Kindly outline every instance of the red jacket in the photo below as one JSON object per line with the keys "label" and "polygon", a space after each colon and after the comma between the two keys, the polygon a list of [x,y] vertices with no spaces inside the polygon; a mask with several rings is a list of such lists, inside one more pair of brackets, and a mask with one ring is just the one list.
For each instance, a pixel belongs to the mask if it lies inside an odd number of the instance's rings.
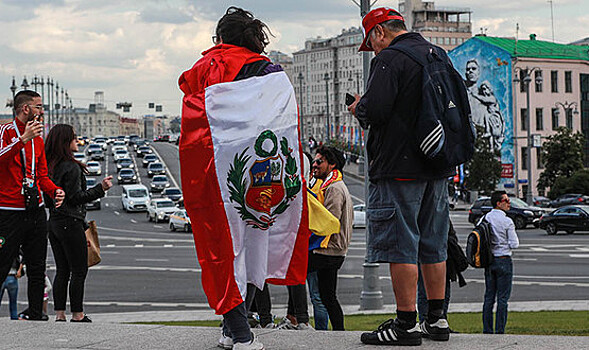
{"label": "red jacket", "polygon": [[[2,186],[0,186],[0,210],[24,210],[24,197],[22,193],[22,180],[23,180],[21,151],[24,146],[26,157],[26,168],[27,177],[30,177],[32,169],[32,144],[34,141],[35,149],[35,182],[39,189],[54,199],[55,192],[58,188],[48,177],[47,165],[45,156],[44,143],[42,137],[37,137],[25,145],[19,138],[14,127],[12,122],[0,125],[0,178],[2,182]],[[24,133],[25,125],[16,118],[16,123],[21,135]],[[42,204],[42,195],[38,203]]]}

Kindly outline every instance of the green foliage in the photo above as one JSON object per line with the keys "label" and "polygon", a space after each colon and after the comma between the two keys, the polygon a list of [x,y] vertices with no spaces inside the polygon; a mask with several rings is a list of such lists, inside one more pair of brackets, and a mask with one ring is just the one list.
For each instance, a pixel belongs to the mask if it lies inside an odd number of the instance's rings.
{"label": "green foliage", "polygon": [[[542,155],[545,165],[545,169],[540,175],[537,187],[539,191],[544,191],[546,188],[554,186],[557,179],[564,178],[569,178],[576,172],[583,169],[584,152],[583,151],[585,139],[583,135],[579,132],[574,132],[570,129],[565,127],[561,127],[557,129],[557,133],[548,137],[547,141],[543,143]],[[555,192],[551,191],[550,196],[556,196]]]}
{"label": "green foliage", "polygon": [[557,178],[555,182],[551,188],[549,195],[551,198],[555,198],[561,195],[568,193],[576,193],[585,194],[589,193],[589,170],[582,169],[576,172],[569,178],[565,177],[561,177]]}
{"label": "green foliage", "polygon": [[[277,152],[278,144],[277,138],[275,134],[270,130],[264,130],[256,140],[254,148],[256,155],[263,158],[275,156]],[[272,140],[273,147],[270,152],[263,149],[263,144],[266,139]]]}
{"label": "green foliage", "polygon": [[475,152],[472,159],[467,164],[468,174],[466,178],[469,188],[484,193],[489,194],[494,191],[500,179],[502,169],[500,159],[500,155],[499,151],[493,151],[490,141],[490,138],[484,136],[484,128],[477,126],[477,138],[475,144]]}
{"label": "green foliage", "polygon": [[245,154],[249,148],[248,146],[240,155],[235,154],[233,163],[231,165],[228,174],[228,187],[230,196],[230,200],[239,204],[236,208],[244,220],[245,219],[256,220],[258,219],[245,208],[245,190],[247,185],[246,180],[244,177],[245,172],[244,169],[251,157],[245,155]]}

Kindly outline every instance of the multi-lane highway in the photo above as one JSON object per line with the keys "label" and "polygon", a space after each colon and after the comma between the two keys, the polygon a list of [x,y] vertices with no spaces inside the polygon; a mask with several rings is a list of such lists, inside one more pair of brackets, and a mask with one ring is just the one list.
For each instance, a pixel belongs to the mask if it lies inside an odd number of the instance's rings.
{"label": "multi-lane highway", "polygon": [[[121,204],[121,186],[115,185],[102,200],[102,209],[88,212],[87,219],[97,221],[102,248],[102,263],[90,269],[86,285],[85,305],[88,313],[165,310],[179,310],[209,308],[200,283],[200,270],[196,260],[193,239],[190,233],[170,232],[167,222],[155,224],[148,221],[145,213],[124,213]],[[544,231],[536,229],[526,229],[518,232],[522,246],[514,253],[515,276],[511,301],[572,300],[586,300],[589,293],[589,234],[547,236]],[[365,242],[363,229],[355,229],[350,249],[344,265],[340,272],[338,294],[343,304],[358,305],[362,286],[362,264],[364,260]],[[483,270],[468,269],[465,274],[468,286],[461,288],[453,284],[452,302],[482,303],[484,288]],[[176,183],[180,184],[180,171],[177,146],[166,143],[156,143],[151,146],[166,165],[168,174]],[[451,218],[463,244],[472,227],[467,220],[467,212],[451,212]],[[380,266],[381,286],[387,304],[392,303],[392,290],[386,266]],[[356,204],[364,198],[363,183],[351,178],[345,179]],[[286,288],[274,285],[271,289],[273,304],[285,304],[287,299]],[[149,179],[140,159],[129,149],[138,169],[140,181],[149,188]],[[106,160],[102,162],[103,174],[116,174],[116,168],[108,150]],[[48,274],[52,279],[55,273],[53,259],[49,248]],[[22,282],[18,300],[23,303],[26,299],[26,285]],[[0,311],[3,316],[7,313],[5,301]],[[192,222],[194,228],[198,227],[198,222]]]}

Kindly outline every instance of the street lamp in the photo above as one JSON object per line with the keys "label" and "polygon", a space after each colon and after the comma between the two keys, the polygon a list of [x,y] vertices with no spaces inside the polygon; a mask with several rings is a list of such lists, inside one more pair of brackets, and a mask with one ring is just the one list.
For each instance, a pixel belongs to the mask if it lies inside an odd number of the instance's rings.
{"label": "street lamp", "polygon": [[27,90],[29,86],[28,81],[27,83],[26,75],[23,79],[22,83],[21,84],[21,88],[22,86],[23,90]]}
{"label": "street lamp", "polygon": [[53,89],[54,83],[52,78],[48,77],[47,78],[47,97],[48,101],[47,102],[49,107],[48,110],[48,124],[49,128],[51,128],[52,118],[53,113],[52,112],[52,107]]}
{"label": "street lamp", "polygon": [[[526,122],[527,136],[527,160],[528,184],[526,196],[526,200],[529,205],[533,205],[533,196],[532,189],[533,187],[531,158],[532,160],[531,151],[532,146],[531,127],[530,98],[530,84],[532,80],[531,75],[534,71],[541,69],[537,67],[523,69],[519,67],[515,67],[515,73],[518,73],[522,76],[526,94],[527,114]],[[535,80],[536,84],[540,84],[543,82],[541,75],[536,75]],[[513,81],[517,83],[522,83],[518,77]]]}
{"label": "street lamp", "polygon": [[304,127],[303,108],[302,106],[303,102],[303,98],[302,89],[304,77],[301,71],[299,73],[297,78],[299,82],[299,105],[300,127],[300,131],[301,135],[300,137],[301,147],[305,148],[304,147]]}
{"label": "street lamp", "polygon": [[330,138],[331,138],[330,127],[329,104],[329,88],[328,83],[330,79],[329,74],[325,73],[323,78],[325,82],[326,94],[326,127],[327,125],[326,134],[326,142],[329,142]]}
{"label": "street lamp", "polygon": [[[565,117],[566,117],[570,116],[569,112],[570,110],[572,114],[577,115],[579,114],[577,101],[576,103],[575,101],[569,103],[569,102],[565,101],[564,103],[558,102],[555,103],[555,107],[557,107],[555,114],[558,118],[560,111],[558,108],[559,106],[562,107],[565,112]],[[571,124],[571,128],[572,130],[572,126]]]}
{"label": "street lamp", "polygon": [[12,80],[12,84],[10,87],[11,93],[12,91],[12,103],[13,119],[14,119],[16,115],[15,106],[15,94],[17,87],[15,83],[15,78],[13,75]]}

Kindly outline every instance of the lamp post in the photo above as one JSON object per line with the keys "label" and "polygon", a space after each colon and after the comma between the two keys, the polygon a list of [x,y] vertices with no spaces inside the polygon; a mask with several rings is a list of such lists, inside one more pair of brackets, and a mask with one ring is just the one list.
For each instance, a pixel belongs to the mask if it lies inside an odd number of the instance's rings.
{"label": "lamp post", "polygon": [[37,92],[37,86],[39,85],[40,81],[39,81],[37,76],[35,74],[34,77],[31,83],[34,87],[34,91]]}
{"label": "lamp post", "polygon": [[[569,111],[571,111],[571,114],[577,115],[579,114],[577,101],[576,103],[575,101],[569,103],[568,101],[563,102],[565,103],[557,102],[554,104],[557,109],[555,112],[557,118],[560,113],[559,109],[558,108],[559,106],[562,107],[565,112],[565,117],[566,119],[569,115]],[[571,124],[571,128],[572,130],[572,126]]]}
{"label": "lamp post", "polygon": [[23,79],[23,80],[21,84],[21,88],[22,86],[23,90],[27,90],[29,86],[29,84],[26,78],[26,75]]}
{"label": "lamp post", "polygon": [[[532,191],[533,187],[532,174],[532,166],[531,162],[532,158],[531,153],[532,144],[531,129],[530,97],[530,84],[532,80],[531,75],[535,70],[541,70],[537,67],[530,68],[528,67],[525,68],[515,67],[515,73],[520,73],[522,76],[526,94],[527,116],[526,120],[527,138],[527,162],[528,184],[526,196],[526,201],[529,205],[533,205],[533,195]],[[542,78],[539,74],[535,79],[537,84],[542,84]],[[522,82],[518,77],[514,81],[521,84]]]}
{"label": "lamp post", "polygon": [[56,113],[56,118],[55,122],[58,123],[60,123],[59,116],[59,111],[60,107],[59,102],[59,84],[57,81],[55,84],[55,94],[54,105],[54,109]]}
{"label": "lamp post", "polygon": [[300,127],[300,131],[301,135],[300,137],[301,147],[305,148],[304,147],[304,129],[305,131],[304,125],[303,106],[302,108],[303,100],[303,95],[302,90],[304,77],[302,73],[303,72],[299,72],[297,78],[299,82],[299,105]]}
{"label": "lamp post", "polygon": [[328,73],[325,73],[323,78],[325,82],[326,96],[326,128],[327,126],[326,133],[326,143],[327,141],[328,143],[331,138],[330,127],[329,104],[329,82],[330,78]]}
{"label": "lamp post", "polygon": [[52,118],[52,105],[53,85],[54,87],[53,79],[49,77],[47,77],[47,94],[48,100],[47,102],[49,107],[48,110],[48,124],[49,128],[51,128]]}
{"label": "lamp post", "polygon": [[15,96],[17,87],[15,83],[15,78],[13,75],[12,79],[12,83],[10,87],[10,89],[12,93],[12,104],[13,120],[16,116],[15,105]]}

